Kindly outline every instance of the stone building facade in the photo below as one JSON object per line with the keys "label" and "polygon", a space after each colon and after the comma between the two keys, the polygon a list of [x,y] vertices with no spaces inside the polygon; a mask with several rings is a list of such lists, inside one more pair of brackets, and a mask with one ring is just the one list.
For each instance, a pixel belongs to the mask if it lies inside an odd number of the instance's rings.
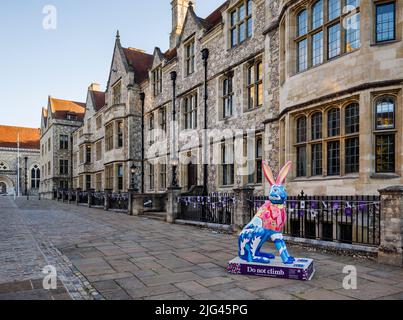
{"label": "stone building facade", "polygon": [[84,190],[94,189],[97,191],[110,190],[114,192],[125,192],[130,188],[134,178],[136,185],[140,185],[141,175],[139,171],[132,178],[130,169],[133,165],[140,169],[142,162],[142,102],[140,94],[142,84],[148,81],[148,71],[151,66],[152,56],[139,49],[122,47],[119,32],[116,40],[107,87],[104,93],[99,90],[99,86],[93,85],[89,88],[83,125],[74,132],[73,147],[73,163],[74,187]]}
{"label": "stone building facade", "polygon": [[41,173],[40,168],[40,153],[39,149],[40,129],[6,126],[0,126],[0,195],[33,195],[37,194],[39,190]]}
{"label": "stone building facade", "polygon": [[[86,189],[125,191],[132,185],[130,169],[133,165],[142,169],[135,178],[135,183],[145,193],[165,193],[173,179],[173,168],[177,168],[177,178],[183,192],[204,184],[206,164],[208,191],[227,191],[246,186],[253,187],[258,194],[267,193],[268,185],[262,176],[261,163],[266,159],[275,172],[290,159],[295,164],[288,180],[289,194],[296,195],[302,190],[311,195],[376,194],[379,188],[402,183],[402,130],[402,78],[403,60],[402,35],[403,5],[400,1],[318,0],[228,0],[205,18],[197,16],[194,2],[186,0],[172,0],[172,26],[169,50],[163,51],[157,47],[152,56],[138,49],[123,48],[117,35],[107,89],[99,106],[92,93],[103,95],[98,88],[89,90],[84,125],[74,133],[74,186]],[[91,163],[85,162],[87,148]]]}
{"label": "stone building facade", "polygon": [[42,108],[41,127],[40,150],[41,178],[40,193],[45,198],[52,198],[54,189],[68,189],[72,187],[72,133],[79,127],[81,127],[85,111],[85,104],[77,102],[53,98],[49,96],[47,108]]}
{"label": "stone building facade", "polygon": [[385,186],[403,184],[402,144],[403,132],[402,96],[403,46],[402,40],[403,20],[403,4],[399,1],[363,1],[353,0],[287,1],[266,1],[269,24],[265,31],[267,64],[271,65],[266,89],[270,98],[268,102],[274,108],[266,116],[266,139],[269,143],[268,150],[278,150],[274,158],[266,154],[274,167],[290,159],[295,163],[288,186],[290,194],[297,194],[303,189],[307,195],[336,195],[377,194],[377,190]]}

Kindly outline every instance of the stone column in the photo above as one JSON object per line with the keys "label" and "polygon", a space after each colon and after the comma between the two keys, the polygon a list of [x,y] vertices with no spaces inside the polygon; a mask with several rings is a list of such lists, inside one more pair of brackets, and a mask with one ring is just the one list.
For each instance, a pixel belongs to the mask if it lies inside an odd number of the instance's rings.
{"label": "stone column", "polygon": [[385,264],[403,267],[403,255],[402,251],[403,243],[403,186],[393,186],[380,190],[379,190],[381,197],[381,210],[380,214],[381,224],[381,242],[378,251],[378,262]]}
{"label": "stone column", "polygon": [[169,186],[167,196],[168,194],[167,209],[167,222],[173,224],[178,217],[180,212],[180,206],[178,202],[178,199],[181,194],[182,189],[180,188],[182,187],[170,187]]}
{"label": "stone column", "polygon": [[93,189],[89,189],[87,190],[88,198],[88,207],[90,208],[92,203],[93,197],[93,193],[96,191]]}
{"label": "stone column", "polygon": [[234,215],[232,218],[232,226],[234,232],[238,232],[242,230],[251,220],[250,213],[250,205],[254,204],[247,201],[253,198],[254,192],[254,188],[244,187],[246,188],[242,188],[234,189],[235,200]]}
{"label": "stone column", "polygon": [[110,189],[105,189],[104,196],[105,194],[104,209],[106,211],[108,211],[110,207],[110,197],[112,193],[112,190]]}
{"label": "stone column", "polygon": [[143,194],[135,193],[132,196],[132,200],[131,215],[138,216],[143,214],[144,212],[144,196]]}

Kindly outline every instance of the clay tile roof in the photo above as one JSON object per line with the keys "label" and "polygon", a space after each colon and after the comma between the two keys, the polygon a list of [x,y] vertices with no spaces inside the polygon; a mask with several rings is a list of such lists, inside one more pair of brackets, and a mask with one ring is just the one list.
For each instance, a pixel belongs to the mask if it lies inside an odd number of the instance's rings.
{"label": "clay tile roof", "polygon": [[60,120],[66,119],[68,114],[71,114],[76,115],[78,120],[82,121],[85,113],[86,107],[85,103],[76,102],[72,101],[50,98],[50,104],[52,115],[57,119],[62,119]]}
{"label": "clay tile roof", "polygon": [[173,59],[177,56],[177,50],[178,49],[174,48],[170,50],[169,50],[164,53],[164,57],[169,61]]}
{"label": "clay tile roof", "polygon": [[148,54],[143,51],[137,49],[131,48],[123,48],[124,53],[129,64],[134,70],[137,83],[140,83],[147,79],[148,79],[148,70],[152,67],[153,59],[153,55]]}
{"label": "clay tile roof", "polygon": [[97,112],[103,108],[105,104],[105,92],[97,91],[91,91],[92,93],[93,98],[94,102],[95,111]]}
{"label": "clay tile roof", "polygon": [[222,22],[222,11],[226,9],[228,6],[230,1],[228,0],[227,0],[219,7],[214,11],[207,17],[204,19],[203,19],[206,24],[207,22],[207,27],[210,29],[214,27]]}
{"label": "clay tile roof", "polygon": [[18,134],[19,136],[20,148],[27,149],[40,149],[40,129],[30,128],[21,127],[7,126],[0,125],[0,147],[9,148],[18,148]]}

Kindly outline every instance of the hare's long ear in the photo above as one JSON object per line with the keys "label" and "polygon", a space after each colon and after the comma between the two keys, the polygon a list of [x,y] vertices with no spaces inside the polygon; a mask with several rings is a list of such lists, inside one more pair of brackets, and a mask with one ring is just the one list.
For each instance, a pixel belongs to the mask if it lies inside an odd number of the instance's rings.
{"label": "hare's long ear", "polygon": [[281,170],[277,178],[276,184],[281,185],[285,182],[287,176],[292,166],[292,162],[290,161],[286,163],[286,164]]}
{"label": "hare's long ear", "polygon": [[270,184],[271,186],[275,184],[275,180],[272,171],[266,162],[267,161],[263,161],[262,165],[264,174],[267,180]]}

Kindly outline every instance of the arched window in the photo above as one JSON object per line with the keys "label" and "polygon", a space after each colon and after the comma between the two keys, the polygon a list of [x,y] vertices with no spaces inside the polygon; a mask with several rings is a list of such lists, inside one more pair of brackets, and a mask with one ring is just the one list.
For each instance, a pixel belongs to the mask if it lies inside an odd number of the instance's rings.
{"label": "arched window", "polygon": [[328,113],[328,137],[332,137],[339,136],[340,134],[340,109],[336,108],[332,108]]}
{"label": "arched window", "polygon": [[297,143],[302,143],[307,141],[307,124],[306,117],[304,116],[302,117],[300,117],[297,121]]}
{"label": "arched window", "polygon": [[307,142],[307,120],[305,116],[303,116],[297,119],[297,135],[296,140],[299,145],[298,144],[297,151],[297,175],[298,177],[302,177],[307,175],[306,155],[307,148],[305,143]]}
{"label": "arched window", "polygon": [[394,98],[390,97],[384,97],[380,99],[379,99],[376,104],[376,129],[379,130],[383,130],[394,129],[395,127],[395,102]]}
{"label": "arched window", "polygon": [[359,123],[360,119],[359,114],[359,105],[356,103],[352,103],[345,108],[345,133],[347,134],[351,134],[358,133],[360,128],[360,124]]}
{"label": "arched window", "polygon": [[36,165],[32,168],[31,173],[31,188],[34,189],[39,189],[40,183],[40,170],[38,165]]}
{"label": "arched window", "polygon": [[315,140],[322,139],[322,114],[321,112],[317,112],[313,114],[311,118],[312,130],[312,140]]}
{"label": "arched window", "polygon": [[297,16],[297,25],[298,29],[297,30],[297,36],[301,36],[306,34],[308,30],[308,29],[307,10],[302,10]]}

